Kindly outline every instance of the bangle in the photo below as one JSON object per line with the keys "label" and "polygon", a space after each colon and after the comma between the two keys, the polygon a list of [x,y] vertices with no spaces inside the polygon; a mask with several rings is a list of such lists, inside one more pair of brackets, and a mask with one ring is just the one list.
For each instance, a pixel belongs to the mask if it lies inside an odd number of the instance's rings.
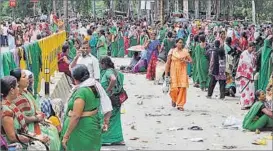
{"label": "bangle", "polygon": [[69,139],[69,136],[65,135],[64,136],[63,138],[68,139]]}
{"label": "bangle", "polygon": [[38,122],[39,120],[37,116],[33,116],[35,117],[35,121]]}

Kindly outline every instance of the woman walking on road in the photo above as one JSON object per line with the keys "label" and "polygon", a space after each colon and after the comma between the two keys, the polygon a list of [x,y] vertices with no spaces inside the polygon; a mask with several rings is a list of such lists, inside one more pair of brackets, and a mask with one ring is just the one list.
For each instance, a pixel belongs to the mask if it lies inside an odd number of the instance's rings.
{"label": "woman walking on road", "polygon": [[187,63],[193,62],[187,49],[184,48],[182,39],[178,39],[177,41],[176,39],[176,48],[170,50],[167,60],[165,72],[165,76],[171,75],[170,76],[171,81],[170,86],[170,95],[172,99],[172,106],[175,107],[177,106],[177,110],[184,111],[184,106],[186,102],[186,99],[187,89],[189,86],[189,84],[187,72]]}
{"label": "woman walking on road", "polygon": [[147,70],[146,79],[150,80],[154,80],[154,79],[156,75],[156,68],[157,58],[159,53],[160,47],[160,41],[156,39],[156,34],[157,33],[153,32],[151,34],[151,40],[147,43],[145,47],[147,48],[147,60],[148,66]]}
{"label": "woman walking on road", "polygon": [[[114,67],[114,63],[112,61],[109,57],[103,57],[100,62],[102,70],[104,70],[103,74],[101,76],[101,84],[107,93],[110,98],[112,94],[117,94],[122,91],[120,90],[123,88],[123,84],[124,76],[120,72],[116,71]],[[108,131],[102,134],[102,144],[105,145],[125,145],[123,137],[120,114],[121,114],[120,110],[120,106],[118,106],[112,103],[113,107],[112,114],[110,118],[110,121]]]}

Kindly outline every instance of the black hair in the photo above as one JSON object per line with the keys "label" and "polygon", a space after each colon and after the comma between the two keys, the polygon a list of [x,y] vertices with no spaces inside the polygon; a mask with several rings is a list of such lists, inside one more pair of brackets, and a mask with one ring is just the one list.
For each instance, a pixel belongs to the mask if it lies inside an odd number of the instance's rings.
{"label": "black hair", "polygon": [[68,44],[64,44],[62,47],[62,52],[65,53],[68,51],[69,47],[69,45]]}
{"label": "black hair", "polygon": [[92,30],[88,29],[87,32],[88,35],[92,35]]}
{"label": "black hair", "polygon": [[201,42],[205,42],[206,40],[205,35],[200,35],[199,39]]}
{"label": "black hair", "polygon": [[199,42],[199,36],[197,34],[195,37],[194,35],[194,40],[195,42]]}
{"label": "black hair", "polygon": [[18,68],[16,69],[14,69],[10,71],[10,75],[16,78],[18,82],[20,81],[22,74],[22,70]]}
{"label": "black hair", "polygon": [[15,89],[17,82],[16,78],[12,76],[6,76],[2,78],[1,79],[1,93],[3,97],[6,97],[9,93],[12,88]]}
{"label": "black hair", "polygon": [[37,40],[43,39],[42,38],[41,34],[39,34],[36,36]]}
{"label": "black hair", "polygon": [[173,33],[172,32],[168,32],[167,35],[168,38],[172,38],[173,37]]}
{"label": "black hair", "polygon": [[176,38],[176,43],[178,43],[181,39],[183,43],[183,39],[182,38],[178,38],[177,40]]}
{"label": "black hair", "polygon": [[105,36],[105,31],[104,30],[100,30],[100,34],[101,34]]}
{"label": "black hair", "polygon": [[114,68],[114,63],[112,61],[110,57],[106,56],[107,57],[103,57],[100,61],[100,63],[105,65],[107,67],[105,68],[110,68],[114,69],[115,67]]}
{"label": "black hair", "polygon": [[231,45],[232,41],[232,38],[231,37],[227,37],[226,40],[227,45]]}
{"label": "black hair", "polygon": [[241,36],[247,39],[247,37],[246,32],[242,32]]}
{"label": "black hair", "polygon": [[76,65],[76,66],[72,68],[72,72],[70,73],[72,73],[72,77],[76,80],[82,82],[86,80],[90,77],[90,74],[87,67],[86,66],[82,64],[80,64]]}
{"label": "black hair", "polygon": [[217,49],[218,48],[220,47],[220,41],[219,40],[215,40],[214,45]]}

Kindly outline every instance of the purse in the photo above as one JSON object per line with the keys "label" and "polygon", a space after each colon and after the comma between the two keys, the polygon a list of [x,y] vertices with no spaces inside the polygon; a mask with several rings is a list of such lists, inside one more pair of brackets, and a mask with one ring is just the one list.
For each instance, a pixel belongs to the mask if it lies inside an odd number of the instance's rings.
{"label": "purse", "polygon": [[31,139],[29,143],[26,144],[26,143],[21,142],[17,134],[16,135],[17,140],[23,145],[27,146],[27,150],[36,150],[45,151],[49,151],[49,149],[48,144],[41,142],[40,140],[33,137],[25,133],[19,133],[19,134],[29,138]]}
{"label": "purse", "polygon": [[[127,92],[125,91],[123,87],[122,87],[120,92],[112,94],[110,97],[111,103],[112,101],[112,106],[119,107],[121,107],[121,103],[122,105],[128,98]],[[116,85],[116,86],[120,85],[120,81],[118,79]],[[117,78],[117,71],[114,70],[115,75]]]}

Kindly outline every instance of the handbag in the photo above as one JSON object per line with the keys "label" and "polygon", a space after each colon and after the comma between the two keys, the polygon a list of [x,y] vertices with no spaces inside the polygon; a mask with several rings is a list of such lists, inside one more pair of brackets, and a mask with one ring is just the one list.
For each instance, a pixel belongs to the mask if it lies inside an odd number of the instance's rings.
{"label": "handbag", "polygon": [[[120,91],[120,92],[112,94],[110,97],[111,103],[112,101],[112,106],[119,107],[121,107],[121,103],[122,105],[128,98],[127,92],[125,91],[123,87],[122,87]],[[116,87],[118,87],[119,84],[120,86],[120,81],[117,79]],[[118,71],[114,70],[115,75],[117,78],[117,72]]]}
{"label": "handbag", "polygon": [[27,146],[27,150],[36,150],[45,151],[49,151],[49,148],[47,144],[42,142],[38,139],[31,136],[25,133],[19,133],[19,134],[24,136],[30,138],[30,142],[26,143],[21,142],[17,134],[16,135],[17,140],[22,144],[22,145]]}

